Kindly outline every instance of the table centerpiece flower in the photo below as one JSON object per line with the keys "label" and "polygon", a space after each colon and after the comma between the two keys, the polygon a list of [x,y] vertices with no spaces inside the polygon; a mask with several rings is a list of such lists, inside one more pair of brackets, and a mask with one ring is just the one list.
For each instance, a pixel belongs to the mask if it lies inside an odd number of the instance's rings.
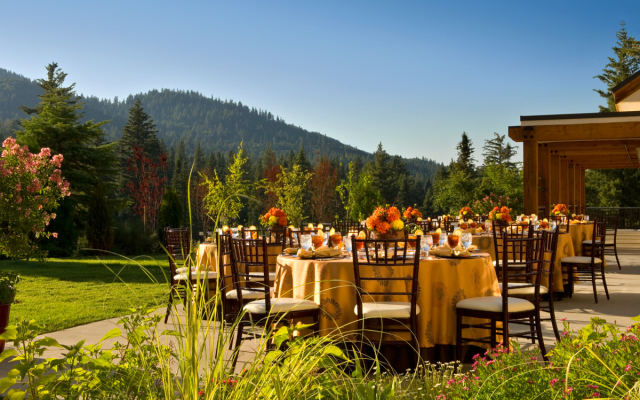
{"label": "table centerpiece flower", "polygon": [[368,230],[372,232],[375,239],[397,239],[403,237],[404,229],[404,223],[401,219],[400,211],[395,207],[377,207],[372,214],[366,221],[366,226]]}
{"label": "table centerpiece flower", "polygon": [[505,225],[512,221],[512,216],[511,218],[510,212],[513,210],[505,206],[501,207],[496,206],[490,211],[488,216],[489,220],[493,221],[497,224]]}
{"label": "table centerpiece flower", "polygon": [[567,206],[564,204],[558,204],[556,205],[555,205],[550,214],[552,216],[565,216],[569,214],[569,210]]}
{"label": "table centerpiece flower", "polygon": [[414,223],[417,221],[421,221],[423,216],[421,212],[416,208],[414,203],[414,207],[409,207],[404,210],[403,214],[403,218],[408,222]]}
{"label": "table centerpiece flower", "polygon": [[271,228],[283,228],[287,226],[287,217],[286,213],[282,210],[274,207],[270,209],[267,213],[260,217],[262,225]]}
{"label": "table centerpiece flower", "polygon": [[470,207],[466,206],[459,210],[460,220],[466,220],[473,219],[474,215],[474,214]]}

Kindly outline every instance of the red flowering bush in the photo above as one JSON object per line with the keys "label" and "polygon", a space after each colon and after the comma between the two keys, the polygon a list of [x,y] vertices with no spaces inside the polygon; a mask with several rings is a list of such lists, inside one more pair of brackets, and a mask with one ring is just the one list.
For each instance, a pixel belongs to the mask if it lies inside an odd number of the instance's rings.
{"label": "red flowering bush", "polygon": [[267,213],[260,217],[261,223],[265,226],[273,227],[278,226],[287,226],[287,217],[286,213],[282,210],[278,208],[271,208]]}
{"label": "red flowering bush", "polygon": [[58,233],[45,232],[46,227],[52,219],[56,219],[56,214],[51,212],[57,208],[59,199],[70,195],[69,183],[63,179],[60,168],[64,156],[60,154],[52,156],[48,148],[42,148],[39,154],[33,154],[29,152],[27,146],[19,146],[13,138],[7,138],[2,145],[3,149],[0,161],[0,253],[10,257],[42,256],[32,240],[41,237],[57,237]]}

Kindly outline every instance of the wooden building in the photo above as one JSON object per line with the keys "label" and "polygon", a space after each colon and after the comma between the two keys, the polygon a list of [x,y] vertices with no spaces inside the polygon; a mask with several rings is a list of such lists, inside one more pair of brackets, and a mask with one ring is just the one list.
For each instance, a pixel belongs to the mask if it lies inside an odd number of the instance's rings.
{"label": "wooden building", "polygon": [[586,213],[585,192],[585,169],[607,169],[640,168],[640,70],[622,82],[612,90],[614,99],[618,112],[556,115],[522,116],[520,126],[509,126],[509,136],[512,140],[523,143],[524,201],[524,211],[528,214],[538,213],[548,215],[553,204],[564,203],[575,213]]}

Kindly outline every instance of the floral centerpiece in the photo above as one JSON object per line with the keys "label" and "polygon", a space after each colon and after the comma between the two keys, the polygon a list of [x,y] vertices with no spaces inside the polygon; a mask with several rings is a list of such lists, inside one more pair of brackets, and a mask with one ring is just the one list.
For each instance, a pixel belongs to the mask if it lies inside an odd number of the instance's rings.
{"label": "floral centerpiece", "polygon": [[415,206],[413,207],[408,207],[408,208],[404,210],[403,215],[404,219],[410,221],[412,221],[421,220],[423,216],[422,214]]}
{"label": "floral centerpiece", "polygon": [[551,216],[555,216],[568,215],[569,211],[568,207],[564,204],[556,204],[550,214]]}
{"label": "floral centerpiece", "polygon": [[462,207],[462,208],[459,212],[460,218],[461,220],[465,220],[472,219],[474,215],[474,214],[470,207],[466,206],[467,207]]}
{"label": "floral centerpiece", "polygon": [[381,207],[376,208],[370,217],[367,218],[366,223],[367,229],[373,232],[375,238],[380,239],[392,239],[401,237],[404,229],[404,224],[401,218],[400,212],[397,208],[392,206],[387,208]]}
{"label": "floral centerpiece", "polygon": [[266,226],[272,228],[279,228],[287,226],[287,217],[286,213],[282,210],[278,208],[271,208],[267,213],[260,217],[261,222],[263,226]]}
{"label": "floral centerpiece", "polygon": [[495,207],[489,212],[488,216],[490,221],[495,221],[500,224],[506,224],[512,221],[512,216],[511,218],[510,212],[513,210],[505,206],[501,207]]}

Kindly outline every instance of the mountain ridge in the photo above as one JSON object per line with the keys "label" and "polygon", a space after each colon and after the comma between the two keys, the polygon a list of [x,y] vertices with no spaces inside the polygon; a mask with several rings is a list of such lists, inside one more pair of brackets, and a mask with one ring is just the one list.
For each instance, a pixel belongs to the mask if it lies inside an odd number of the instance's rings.
{"label": "mountain ridge", "polygon": [[[199,141],[204,152],[219,151],[226,153],[237,148],[241,140],[247,152],[253,156],[260,155],[269,141],[276,155],[286,155],[291,151],[297,152],[302,144],[313,162],[316,153],[346,162],[356,156],[365,161],[373,159],[373,154],[341,142],[322,133],[309,131],[292,124],[266,110],[251,108],[238,101],[207,97],[197,91],[170,89],[152,89],[144,93],[132,94],[121,100],[100,99],[94,96],[81,96],[84,103],[84,119],[97,121],[111,121],[103,127],[107,141],[114,141],[120,138],[128,117],[128,111],[136,98],[140,99],[145,110],[154,121],[158,130],[157,136],[171,149],[181,139],[185,141],[187,151],[192,154]],[[22,105],[33,107],[39,102],[37,96],[41,91],[36,82],[17,73],[0,68],[0,137],[4,138],[17,127],[16,119],[28,117],[17,107]],[[425,180],[433,176],[442,165],[429,158],[403,158],[408,169],[416,178]]]}

